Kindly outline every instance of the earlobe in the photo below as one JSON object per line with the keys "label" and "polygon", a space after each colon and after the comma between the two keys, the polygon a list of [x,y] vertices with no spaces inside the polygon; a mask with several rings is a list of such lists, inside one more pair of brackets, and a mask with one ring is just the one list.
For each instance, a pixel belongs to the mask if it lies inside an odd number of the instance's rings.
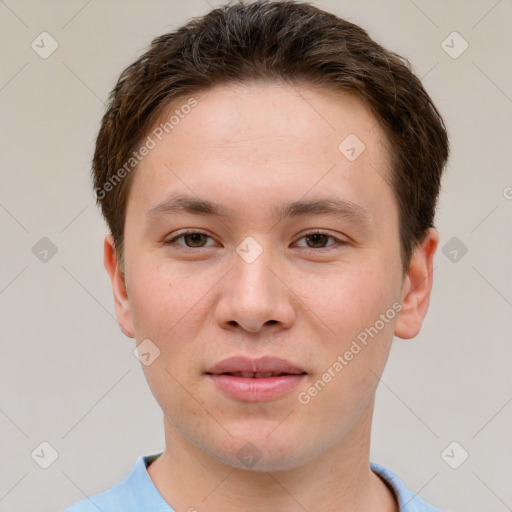
{"label": "earlobe", "polygon": [[434,228],[430,228],[427,233],[422,243],[417,247],[412,256],[408,272],[404,280],[402,291],[402,309],[399,314],[395,327],[395,335],[400,338],[407,339],[414,338],[420,331],[423,320],[428,310],[433,280],[433,260],[439,241],[439,234]]}
{"label": "earlobe", "polygon": [[134,332],[130,304],[125,281],[125,277],[119,268],[117,255],[112,235],[110,233],[106,235],[104,242],[104,264],[111,281],[114,298],[115,309],[118,322],[123,333],[130,338],[135,338]]}

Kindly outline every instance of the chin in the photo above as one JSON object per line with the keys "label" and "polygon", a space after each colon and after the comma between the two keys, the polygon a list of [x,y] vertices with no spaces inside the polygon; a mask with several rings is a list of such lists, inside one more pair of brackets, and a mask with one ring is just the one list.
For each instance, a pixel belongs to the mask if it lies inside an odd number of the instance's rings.
{"label": "chin", "polygon": [[258,473],[275,472],[281,472],[293,470],[303,465],[297,455],[298,454],[279,455],[266,451],[259,450],[258,455],[255,455],[253,461],[250,460],[250,456],[246,455],[243,460],[237,453],[227,455],[222,453],[221,460],[224,464],[234,468]]}
{"label": "chin", "polygon": [[[227,450],[225,445],[209,449],[210,453],[222,463],[234,468],[256,472],[274,472],[287,471],[299,468],[314,457],[313,450],[309,456],[304,451],[304,444],[298,440],[293,442],[293,436],[282,436],[278,439],[269,439],[266,434],[260,436],[256,435],[239,437],[235,438]],[[298,445],[303,449],[300,453],[297,449]]]}

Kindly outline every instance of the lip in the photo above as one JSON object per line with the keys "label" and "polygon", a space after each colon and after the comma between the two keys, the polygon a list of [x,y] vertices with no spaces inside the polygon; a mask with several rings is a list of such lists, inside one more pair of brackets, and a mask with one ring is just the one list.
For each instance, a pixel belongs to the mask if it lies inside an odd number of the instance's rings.
{"label": "lip", "polygon": [[254,359],[243,356],[234,356],[223,360],[213,366],[207,373],[214,374],[248,372],[257,373],[266,373],[270,372],[275,373],[300,374],[305,372],[304,369],[286,360],[272,356],[264,356]]}
{"label": "lip", "polygon": [[[236,356],[222,360],[205,373],[218,389],[226,395],[237,400],[248,402],[257,402],[270,400],[279,397],[297,387],[307,374],[304,369],[284,359],[268,356],[253,359],[242,356]],[[244,376],[240,374],[268,374],[271,373],[277,375],[260,377]]]}

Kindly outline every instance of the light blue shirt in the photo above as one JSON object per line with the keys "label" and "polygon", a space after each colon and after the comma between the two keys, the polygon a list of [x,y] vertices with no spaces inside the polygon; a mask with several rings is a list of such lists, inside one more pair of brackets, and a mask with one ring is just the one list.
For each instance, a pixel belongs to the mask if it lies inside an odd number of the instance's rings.
{"label": "light blue shirt", "polygon": [[[152,455],[140,456],[131,471],[126,478],[106,491],[85,498],[62,511],[63,512],[175,512],[173,508],[166,502],[152,481],[147,471],[147,466],[157,458],[161,453]],[[370,463],[371,469],[381,477],[395,493],[399,506],[399,512],[443,512],[431,506],[407,488],[398,476],[389,470],[375,463]],[[190,504],[193,511],[194,504]],[[201,509],[199,503],[196,508]]]}

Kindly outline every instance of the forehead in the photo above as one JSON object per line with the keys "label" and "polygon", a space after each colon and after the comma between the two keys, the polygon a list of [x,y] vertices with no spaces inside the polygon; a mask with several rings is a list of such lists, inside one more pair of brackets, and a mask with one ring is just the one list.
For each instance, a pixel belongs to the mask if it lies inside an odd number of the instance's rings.
{"label": "forehead", "polygon": [[186,96],[174,102],[150,131],[156,145],[138,166],[133,186],[148,209],[171,192],[194,192],[203,197],[214,196],[226,199],[235,205],[240,194],[262,204],[267,200],[285,199],[296,200],[310,191],[314,194],[339,189],[349,201],[362,195],[369,199],[387,186],[389,170],[385,137],[378,123],[366,105],[355,96],[322,88],[269,82],[257,82],[218,86],[194,95],[196,105],[192,109],[182,107],[191,103]]}
{"label": "forehead", "polygon": [[[190,112],[172,130],[175,141],[186,144],[199,138],[202,143],[216,145],[263,145],[273,141],[279,146],[279,137],[293,137],[301,141],[315,139],[314,143],[318,145],[320,137],[325,145],[337,145],[338,140],[345,134],[351,133],[364,140],[379,138],[385,139],[376,119],[363,101],[351,94],[325,87],[312,85],[262,81],[255,81],[246,83],[220,85],[194,95],[199,107]],[[183,97],[173,103],[158,121],[163,124],[185,105],[189,98]]]}

